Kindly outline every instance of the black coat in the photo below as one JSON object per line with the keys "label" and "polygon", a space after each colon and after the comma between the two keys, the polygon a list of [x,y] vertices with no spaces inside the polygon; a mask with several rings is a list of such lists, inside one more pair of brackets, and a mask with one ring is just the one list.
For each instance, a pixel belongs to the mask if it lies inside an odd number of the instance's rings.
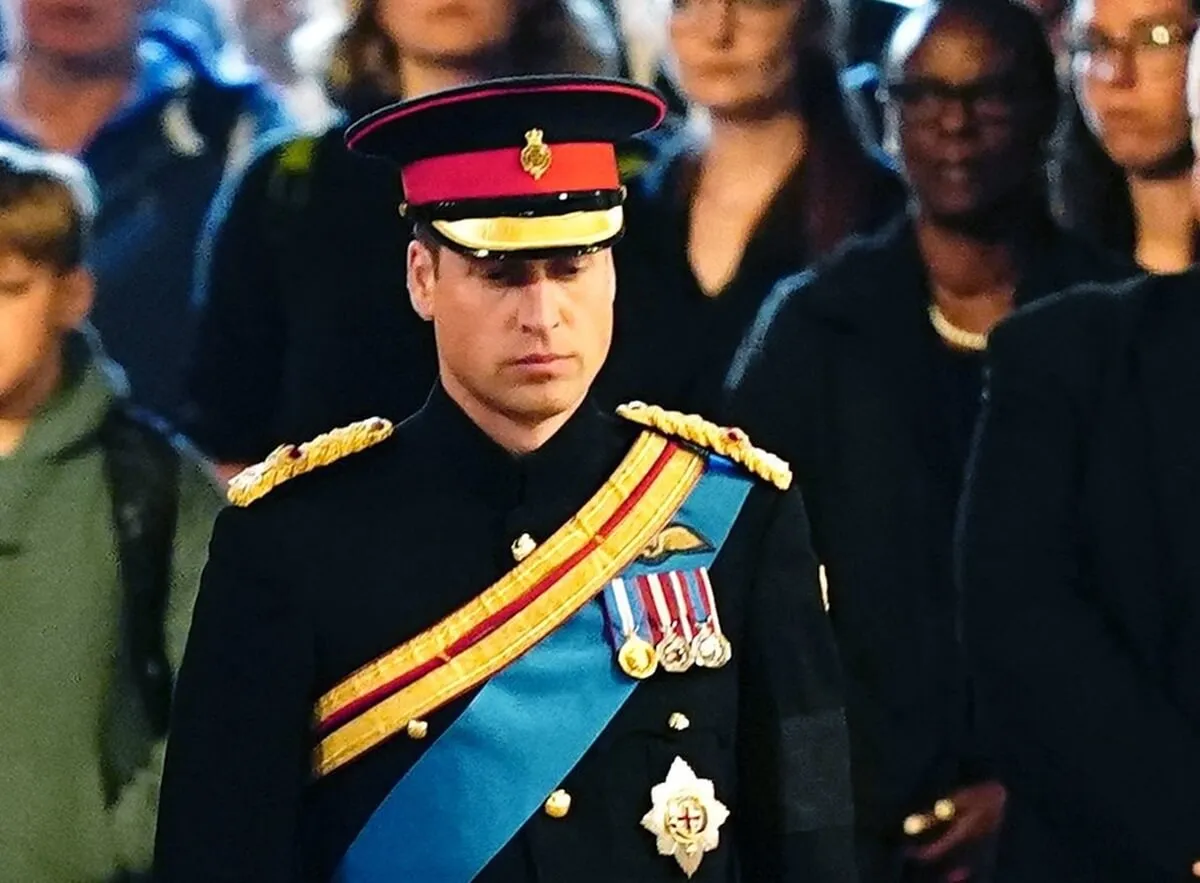
{"label": "black coat", "polygon": [[[473,693],[430,715],[428,739],[395,738],[311,787],[306,782],[312,704],[319,695],[363,665],[461,607],[513,566],[510,545],[519,534],[548,537],[596,491],[631,446],[637,428],[586,405],[538,452],[517,460],[493,443],[438,389],[421,411],[381,445],[278,489],[250,509],[229,511],[218,523],[178,691],[163,791],[157,851],[157,883],[327,883],[346,848],[392,786],[459,715]],[[734,646],[734,662],[721,669],[652,677],[641,685],[562,785],[575,798],[566,819],[536,814],[478,878],[489,883],[548,881],[679,881],[684,877],[673,859],[657,856],[653,837],[639,826],[651,795],[677,754],[692,763],[732,811],[719,848],[705,857],[695,881],[745,881],[829,883],[854,880],[848,757],[834,644],[821,603],[801,498],[763,485],[753,488],[711,573],[722,620]],[[677,710],[692,721],[681,733],[667,726]]]}
{"label": "black coat", "polygon": [[[940,341],[928,321],[929,286],[911,222],[902,218],[875,237],[855,242],[814,272],[782,282],[765,305],[734,363],[722,420],[744,427],[754,440],[791,461],[812,519],[815,546],[830,583],[831,614],[846,672],[858,825],[865,879],[900,880],[904,817],[928,808],[956,788],[988,777],[988,766],[971,731],[969,690],[956,633],[957,606],[952,571],[952,541],[959,491],[982,386],[982,356],[953,351]],[[1087,279],[1113,277],[1117,271],[1090,249],[1051,229],[1025,252],[1018,302],[1030,301]]]}
{"label": "black coat", "polygon": [[400,421],[420,408],[437,373],[432,328],[410,308],[406,286],[406,246],[412,231],[397,209],[403,199],[396,169],[381,161],[347,151],[338,125],[317,137],[286,142],[264,151],[219,197],[210,216],[199,276],[197,341],[190,359],[186,429],[207,454],[225,462],[254,462],[280,443],[304,440],[333,426],[377,415]]}
{"label": "black coat", "polygon": [[983,727],[1012,791],[1011,823],[1002,857],[1007,879],[1024,883],[1154,883],[1192,879],[1190,869],[1200,854],[1200,476],[1200,274],[1153,278],[1120,288],[1072,293],[1013,317],[992,336],[988,400],[965,500],[961,547],[967,645],[978,686]]}
{"label": "black coat", "polygon": [[[903,208],[904,192],[898,178],[881,157],[856,144],[815,143],[809,156],[792,171],[766,207],[750,239],[734,276],[717,296],[707,296],[693,274],[688,255],[690,207],[699,161],[692,135],[684,131],[663,146],[656,162],[630,183],[626,237],[615,249],[619,278],[612,354],[598,379],[595,394],[602,405],[611,406],[636,398],[673,408],[711,412],[728,365],[767,295],[780,279],[803,270],[849,234],[876,230]],[[821,200],[835,175],[843,182],[844,204],[830,205],[822,231],[808,229],[817,213],[811,203]],[[816,241],[817,231],[833,242]]]}

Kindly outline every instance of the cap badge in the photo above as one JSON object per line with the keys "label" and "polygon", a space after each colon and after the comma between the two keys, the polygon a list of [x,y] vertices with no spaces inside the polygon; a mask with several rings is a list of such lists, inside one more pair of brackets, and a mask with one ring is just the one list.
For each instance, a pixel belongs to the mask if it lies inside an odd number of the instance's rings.
{"label": "cap badge", "polygon": [[552,154],[550,148],[543,142],[544,132],[540,129],[532,129],[525,133],[526,145],[520,153],[520,161],[522,169],[537,181],[549,170],[552,160]]}

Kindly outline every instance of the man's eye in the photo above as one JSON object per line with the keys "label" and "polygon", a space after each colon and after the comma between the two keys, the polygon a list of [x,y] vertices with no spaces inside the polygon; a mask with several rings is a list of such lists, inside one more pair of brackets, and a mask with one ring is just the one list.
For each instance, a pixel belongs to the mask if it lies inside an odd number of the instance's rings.
{"label": "man's eye", "polygon": [[510,287],[519,283],[519,274],[515,273],[511,268],[503,267],[497,267],[486,272],[484,278],[491,284],[498,287]]}
{"label": "man's eye", "polygon": [[576,260],[553,263],[549,269],[552,277],[558,279],[570,279],[579,275],[583,271],[583,262]]}
{"label": "man's eye", "polygon": [[27,280],[20,280],[18,281],[0,281],[0,297],[6,297],[11,298],[20,297],[28,291],[31,283]]}

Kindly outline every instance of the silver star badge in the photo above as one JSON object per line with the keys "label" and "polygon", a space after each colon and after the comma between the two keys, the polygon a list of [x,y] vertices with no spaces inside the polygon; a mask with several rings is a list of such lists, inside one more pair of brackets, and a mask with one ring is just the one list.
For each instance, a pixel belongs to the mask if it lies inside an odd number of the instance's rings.
{"label": "silver star badge", "polygon": [[660,855],[674,857],[686,875],[691,878],[699,866],[705,853],[715,850],[719,844],[719,829],[729,817],[729,809],[716,799],[714,786],[711,780],[699,779],[689,765],[676,756],[664,782],[653,787],[651,793],[652,809],[641,819],[641,825],[657,837],[656,847]]}

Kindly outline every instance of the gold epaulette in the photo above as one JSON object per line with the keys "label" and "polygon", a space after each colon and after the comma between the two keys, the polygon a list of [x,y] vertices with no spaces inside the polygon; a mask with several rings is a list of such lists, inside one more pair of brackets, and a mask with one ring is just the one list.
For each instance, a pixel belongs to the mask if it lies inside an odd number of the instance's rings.
{"label": "gold epaulette", "polygon": [[389,420],[373,418],[335,429],[299,446],[284,445],[276,449],[263,461],[242,471],[230,481],[227,493],[228,501],[236,506],[245,507],[265,496],[278,486],[297,476],[302,475],[378,444],[394,434],[394,426]]}
{"label": "gold epaulette", "polygon": [[686,414],[639,402],[618,406],[618,415],[633,422],[652,428],[666,435],[676,437],[705,448],[738,463],[754,474],[783,490],[791,486],[792,479],[791,469],[787,462],[775,455],[753,446],[747,434],[740,429],[719,426],[695,414]]}

